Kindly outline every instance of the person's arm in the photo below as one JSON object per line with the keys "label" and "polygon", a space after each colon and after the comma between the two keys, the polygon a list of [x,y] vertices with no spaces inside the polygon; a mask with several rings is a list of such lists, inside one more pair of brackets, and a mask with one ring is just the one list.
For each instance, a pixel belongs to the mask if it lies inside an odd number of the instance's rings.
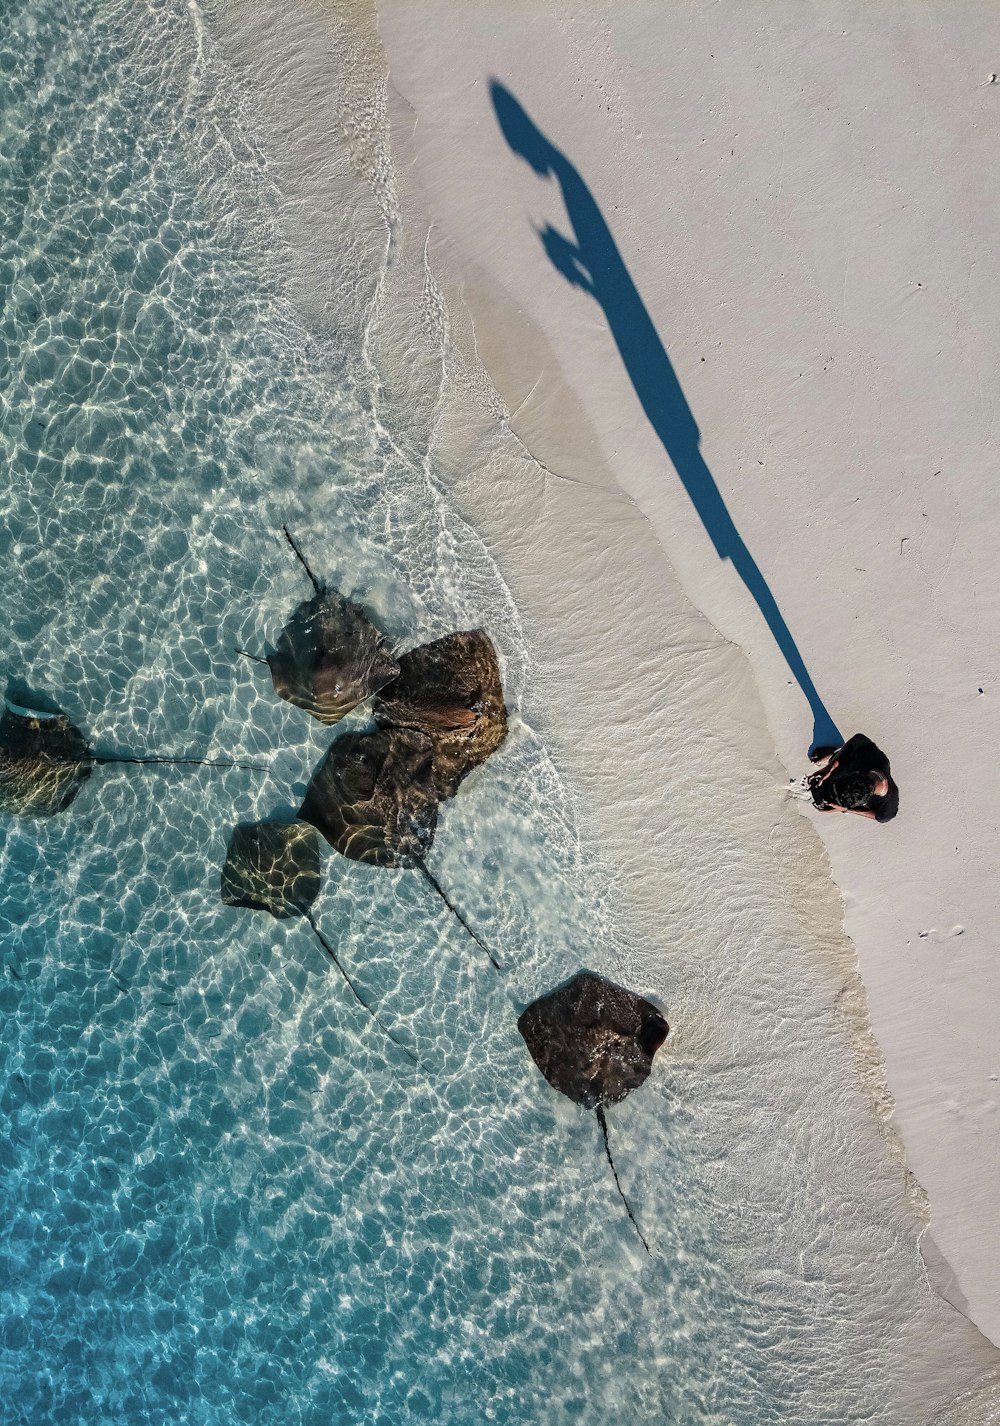
{"label": "person's arm", "polygon": [[821,764],[816,771],[808,776],[806,781],[809,788],[818,791],[839,765],[839,761],[836,757],[824,764]]}
{"label": "person's arm", "polygon": [[868,810],[847,808],[834,804],[827,804],[823,806],[817,806],[813,803],[815,810],[823,812],[849,813],[877,821],[878,819],[874,813]]}

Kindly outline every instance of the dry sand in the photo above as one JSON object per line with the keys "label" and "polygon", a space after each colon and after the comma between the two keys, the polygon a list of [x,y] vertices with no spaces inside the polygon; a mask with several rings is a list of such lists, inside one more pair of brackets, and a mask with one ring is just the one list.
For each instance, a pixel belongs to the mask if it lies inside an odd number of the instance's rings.
{"label": "dry sand", "polygon": [[[654,578],[663,551],[695,607],[748,656],[771,738],[790,780],[804,773],[813,720],[762,613],[731,561],[723,560],[677,473],[697,466],[693,429],[667,453],[645,414],[601,304],[558,273],[541,245],[543,228],[572,239],[573,228],[554,173],[538,174],[505,143],[490,97],[490,76],[498,77],[589,188],[666,353],[690,414],[674,399],[672,430],[697,422],[703,458],[725,506],[701,506],[717,530],[727,511],[781,610],[819,692],[845,735],[863,729],[889,752],[901,792],[901,814],[889,827],[801,810],[825,844],[846,911],[910,1169],[929,1198],[932,1225],[922,1244],[933,1285],[995,1342],[1000,1342],[1000,978],[996,953],[996,746],[1000,512],[994,471],[1000,349],[997,142],[1000,125],[1000,16],[992,5],[893,4],[874,13],[859,4],[544,6],[382,1],[378,22],[390,69],[393,134],[407,201],[425,216],[426,258],[447,302],[457,375],[538,462],[532,586],[501,477],[479,514],[505,536],[517,597],[546,597],[537,551],[549,542],[551,611],[572,619],[587,571],[560,569],[555,529],[573,520],[605,582],[628,553]],[[753,694],[731,740],[757,748]],[[558,237],[549,246],[568,272],[587,276]],[[626,305],[618,315],[626,349],[636,313]],[[685,696],[661,668],[662,698]],[[617,648],[613,619],[594,646]],[[740,792],[718,787],[719,817]],[[785,793],[775,777],[775,830]],[[605,669],[609,693],[623,671]]]}

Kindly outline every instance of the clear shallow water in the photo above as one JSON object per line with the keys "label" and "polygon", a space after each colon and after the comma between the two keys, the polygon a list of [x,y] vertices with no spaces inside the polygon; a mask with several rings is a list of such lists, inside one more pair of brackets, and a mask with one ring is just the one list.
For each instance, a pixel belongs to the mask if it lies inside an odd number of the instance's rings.
{"label": "clear shallow water", "polygon": [[[544,1088],[515,1031],[516,1008],[585,964],[628,982],[637,971],[613,912],[614,886],[578,844],[570,798],[541,741],[516,715],[508,744],[444,812],[431,865],[511,973],[503,982],[417,877],[328,860],[317,919],[385,1018],[422,1058],[415,1072],[355,1007],[304,924],[280,925],[218,902],[218,873],[232,823],[293,807],[330,737],[231,653],[234,642],[259,650],[307,590],[277,533],[287,519],[319,572],[368,603],[399,645],[484,623],[504,652],[509,700],[515,711],[530,673],[515,609],[483,546],[443,503],[426,471],[372,416],[375,393],[356,321],[357,346],[319,349],[290,306],[272,182],[251,118],[207,58],[197,12],[182,4],[30,3],[0,13],[0,410],[3,673],[56,698],[101,749],[252,758],[270,772],[100,770],[62,818],[0,826],[0,1171],[5,1212],[0,1240],[0,1333],[7,1421],[37,1423],[604,1422],[793,1422],[885,1419],[882,1344],[856,1316],[861,1297],[886,1317],[897,1311],[893,1229],[847,1177],[822,1194],[813,1129],[821,1081],[801,1085],[800,1118],[782,1123],[785,1182],[741,1180],[723,1145],[768,1098],[773,1058],[804,1043],[772,1024],[763,1052],[734,1038],[733,1064],[713,1083],[688,1062],[666,1069],[610,1118],[620,1173],[656,1255],[647,1260],[615,1195],[596,1124]],[[344,226],[345,275],[358,236]]]}

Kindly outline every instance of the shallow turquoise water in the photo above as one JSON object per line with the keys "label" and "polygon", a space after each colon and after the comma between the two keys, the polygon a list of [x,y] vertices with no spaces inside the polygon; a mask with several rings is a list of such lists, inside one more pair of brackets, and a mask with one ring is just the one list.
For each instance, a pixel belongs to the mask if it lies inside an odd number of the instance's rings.
{"label": "shallow turquoise water", "polygon": [[[616,1199],[595,1122],[545,1089],[515,1032],[515,1008],[584,965],[628,980],[629,957],[612,913],[613,887],[578,846],[570,801],[541,740],[515,716],[510,741],[444,813],[431,864],[511,973],[503,982],[417,877],[328,861],[318,920],[368,994],[426,1067],[414,1072],[352,1003],[304,924],[280,925],[218,902],[218,871],[233,822],[293,807],[330,737],[231,653],[235,642],[260,650],[306,589],[277,532],[288,520],[320,573],[370,605],[399,645],[485,623],[503,651],[514,714],[528,669],[515,610],[485,550],[376,421],[360,351],[320,352],[288,303],[266,163],[236,102],[209,99],[185,5],[6,4],[0,12],[0,410],[3,673],[57,699],[100,749],[252,758],[270,771],[100,770],[63,817],[0,826],[0,1177],[0,1302],[5,1420],[20,1423],[312,1423],[783,1422],[877,1419],[877,1343],[850,1329],[856,1263],[836,1260],[829,1281],[807,1269],[827,1228],[763,1205],[718,1203],[719,1140],[707,1107],[682,1096],[664,1072],[611,1117],[622,1180],[657,1252],[647,1260]],[[748,1222],[763,1240],[777,1229],[806,1264],[801,1282],[751,1277],[739,1242]],[[834,1361],[846,1342],[855,1354],[847,1405]]]}

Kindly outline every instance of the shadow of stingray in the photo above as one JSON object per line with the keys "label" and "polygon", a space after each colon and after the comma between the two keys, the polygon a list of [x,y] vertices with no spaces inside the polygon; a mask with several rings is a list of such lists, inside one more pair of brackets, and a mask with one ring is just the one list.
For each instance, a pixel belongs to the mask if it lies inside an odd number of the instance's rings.
{"label": "shadow of stingray", "polygon": [[538,176],[557,180],[573,231],[573,240],[547,225],[538,235],[549,259],[565,280],[594,298],[602,308],[629,377],[645,413],[677,473],[721,559],[730,560],[757,605],[810,707],[814,719],[812,747],[844,741],[814,684],[793,637],[764,578],[734,524],[713,477],[700,452],[700,432],[668,356],[596,202],[578,171],[562,152],[546,139],[511,92],[494,78],[489,88],[498,123],[511,150],[526,161]]}

